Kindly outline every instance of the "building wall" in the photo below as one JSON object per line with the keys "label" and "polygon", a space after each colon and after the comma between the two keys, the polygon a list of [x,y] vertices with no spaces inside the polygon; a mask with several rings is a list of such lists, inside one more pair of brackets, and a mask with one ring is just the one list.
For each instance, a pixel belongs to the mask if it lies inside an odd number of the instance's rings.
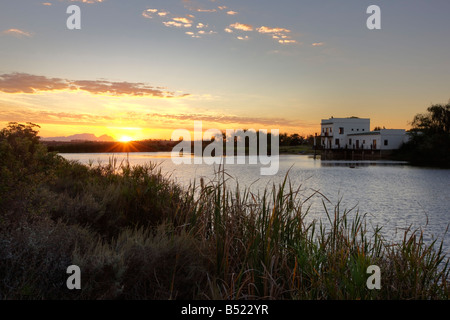
{"label": "building wall", "polygon": [[[406,133],[404,129],[383,129],[372,134],[350,135],[346,138],[348,140],[352,139],[350,148],[354,148],[358,149],[358,144],[360,149],[367,149],[369,150],[373,148],[375,150],[393,150],[397,149],[406,141],[407,137]],[[350,144],[350,140],[348,143]]]}
{"label": "building wall", "polygon": [[[391,150],[398,149],[403,144],[405,140],[406,134],[405,130],[401,129],[382,129],[384,130],[380,130],[382,144],[381,145],[381,150]],[[384,141],[387,141],[387,145],[385,145]]]}
{"label": "building wall", "polygon": [[331,118],[322,120],[321,126],[322,146],[325,146],[327,148],[345,148],[347,141],[347,135],[352,133],[365,132],[370,132],[370,119],[354,118]]}
{"label": "building wall", "polygon": [[353,148],[357,149],[359,145],[359,149],[370,150],[378,150],[380,149],[381,139],[381,135],[378,133],[372,133],[374,134],[355,135],[351,135],[347,136],[347,140],[348,148],[354,149]]}

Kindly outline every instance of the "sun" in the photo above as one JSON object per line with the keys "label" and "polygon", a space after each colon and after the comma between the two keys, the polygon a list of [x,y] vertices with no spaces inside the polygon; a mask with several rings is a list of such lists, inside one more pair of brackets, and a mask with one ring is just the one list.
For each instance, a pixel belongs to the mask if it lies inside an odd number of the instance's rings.
{"label": "sun", "polygon": [[125,143],[133,141],[133,139],[131,137],[127,136],[123,136],[118,140],[121,142]]}

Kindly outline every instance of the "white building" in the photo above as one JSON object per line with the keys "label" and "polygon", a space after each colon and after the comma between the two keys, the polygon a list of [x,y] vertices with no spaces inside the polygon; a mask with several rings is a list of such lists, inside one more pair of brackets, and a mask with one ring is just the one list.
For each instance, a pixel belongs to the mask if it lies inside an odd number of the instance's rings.
{"label": "white building", "polygon": [[345,149],[384,150],[391,150],[398,149],[402,144],[408,140],[405,129],[383,129],[375,131],[370,131],[370,119],[366,119],[354,117],[346,118],[335,118],[331,118],[322,120],[321,127],[321,143],[323,148],[328,149]]}

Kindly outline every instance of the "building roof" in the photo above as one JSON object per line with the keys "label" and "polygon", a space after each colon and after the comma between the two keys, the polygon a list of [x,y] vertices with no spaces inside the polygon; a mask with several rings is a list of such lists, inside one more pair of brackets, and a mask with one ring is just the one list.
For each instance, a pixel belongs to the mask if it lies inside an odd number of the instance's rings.
{"label": "building roof", "polygon": [[333,118],[326,119],[322,119],[321,121],[322,125],[332,124],[336,122],[370,122],[370,118],[361,118],[355,117],[337,118],[333,117]]}

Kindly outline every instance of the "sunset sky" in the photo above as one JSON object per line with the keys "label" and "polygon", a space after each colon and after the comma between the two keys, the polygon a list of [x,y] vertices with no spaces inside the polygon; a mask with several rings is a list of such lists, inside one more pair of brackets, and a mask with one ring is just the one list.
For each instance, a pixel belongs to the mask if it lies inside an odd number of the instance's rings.
{"label": "sunset sky", "polygon": [[[174,129],[193,129],[194,120],[203,120],[203,128],[234,129],[243,128],[278,129],[282,132],[309,134],[319,132],[320,120],[325,118],[355,116],[371,118],[371,127],[408,128],[413,116],[435,103],[447,103],[450,97],[450,0],[394,0],[386,1],[344,0],[280,0],[276,1],[258,0],[57,0],[42,1],[20,0],[2,0],[0,4],[0,126],[4,127],[9,121],[38,123],[41,127],[41,137],[64,136],[81,133],[106,134],[118,139],[125,136],[135,139],[158,138],[169,139]],[[66,27],[67,7],[76,3],[81,9],[81,30],[70,30]],[[368,30],[366,8],[373,3],[381,7],[381,30]]]}

